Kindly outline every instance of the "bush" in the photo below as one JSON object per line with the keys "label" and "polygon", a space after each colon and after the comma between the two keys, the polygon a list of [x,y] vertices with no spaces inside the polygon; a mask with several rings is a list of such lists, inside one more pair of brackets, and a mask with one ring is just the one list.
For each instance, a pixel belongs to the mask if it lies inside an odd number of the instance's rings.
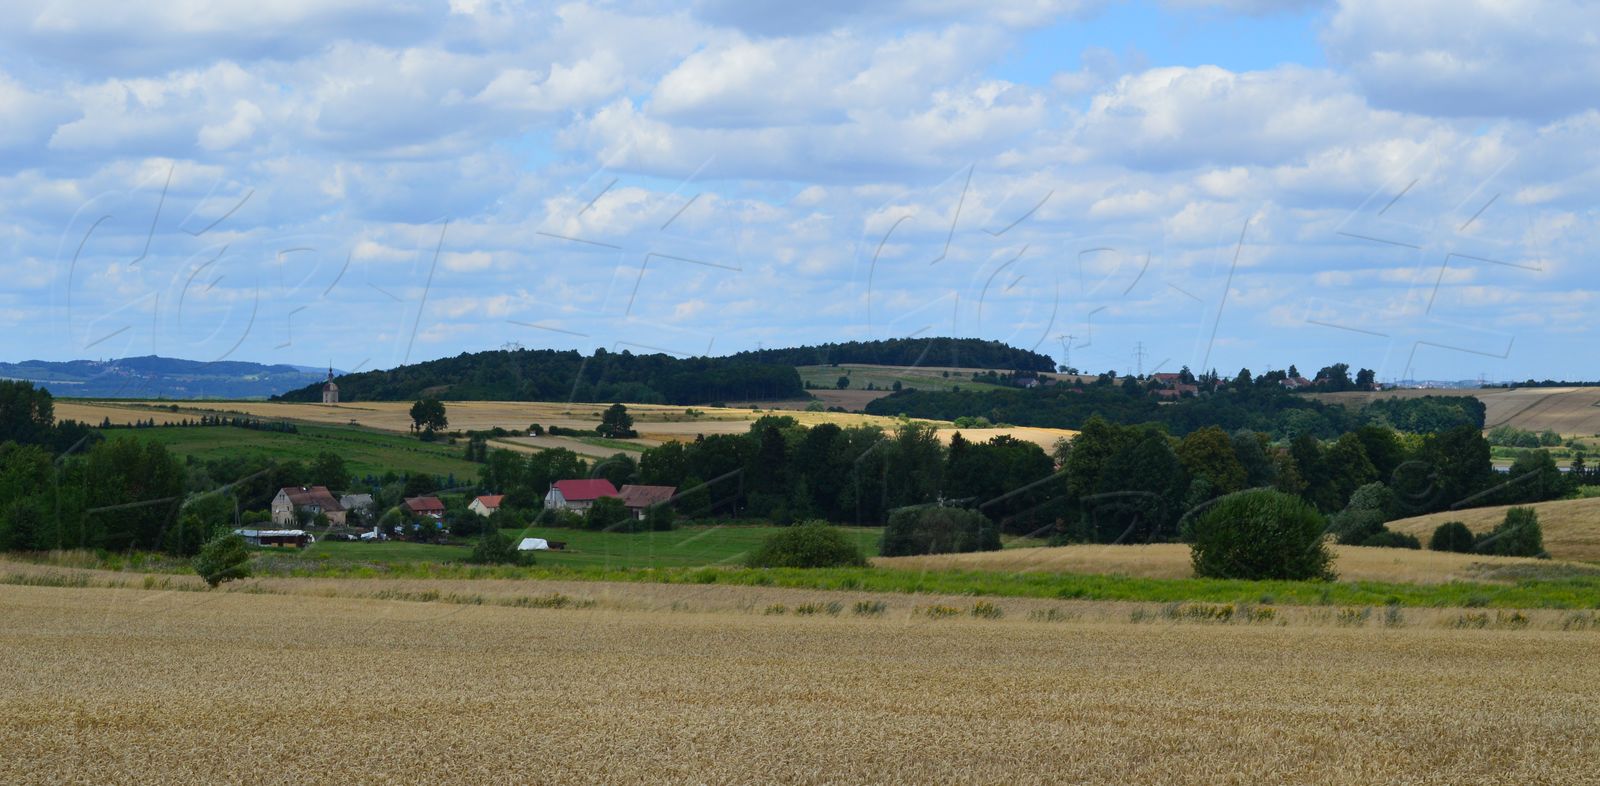
{"label": "bush", "polygon": [[193,563],[196,572],[210,587],[214,588],[225,582],[250,576],[249,557],[246,541],[240,536],[231,532],[216,536],[203,546]]}
{"label": "bush", "polygon": [[1453,521],[1442,524],[1434,530],[1428,546],[1430,550],[1459,553],[1471,553],[1474,548],[1474,536],[1464,523],[1457,521]]}
{"label": "bush", "polygon": [[618,497],[600,497],[591,504],[584,516],[585,528],[593,530],[633,532],[636,528],[633,514]]}
{"label": "bush", "polygon": [[1358,545],[1362,546],[1415,549],[1421,549],[1421,542],[1414,536],[1383,529],[1366,538]]}
{"label": "bush", "polygon": [[667,531],[675,528],[675,513],[671,506],[663,503],[651,506],[646,511],[644,523],[646,529],[653,531]]}
{"label": "bush", "polygon": [[868,563],[860,550],[842,531],[819,520],[813,520],[768,536],[746,563],[751,567],[776,567],[809,568],[864,566]]}
{"label": "bush", "polygon": [[1346,509],[1329,517],[1328,532],[1334,536],[1336,541],[1342,545],[1367,545],[1367,541],[1386,533],[1381,512],[1367,509]]}
{"label": "bush", "polygon": [[926,506],[899,509],[892,513],[882,536],[880,553],[885,556],[896,556],[998,550],[1001,546],[998,528],[989,518],[974,511],[958,508]]}
{"label": "bush", "polygon": [[1542,531],[1534,508],[1514,507],[1508,510],[1502,523],[1491,532],[1477,537],[1474,551],[1483,554],[1506,556],[1540,557],[1547,556],[1542,546]]}
{"label": "bush", "polygon": [[1242,579],[1282,579],[1291,580],[1332,579],[1331,556],[1324,540],[1324,521],[1316,510],[1300,498],[1269,489],[1251,489],[1220,498],[1193,524],[1192,562],[1197,575],[1203,577]]}
{"label": "bush", "polygon": [[477,543],[466,561],[476,564],[523,564],[532,562],[531,556],[518,551],[512,539],[499,530],[490,529]]}

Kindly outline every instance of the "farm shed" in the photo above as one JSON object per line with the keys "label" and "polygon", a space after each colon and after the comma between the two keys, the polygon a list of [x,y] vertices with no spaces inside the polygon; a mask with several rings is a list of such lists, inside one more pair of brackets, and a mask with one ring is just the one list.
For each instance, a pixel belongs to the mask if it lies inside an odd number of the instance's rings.
{"label": "farm shed", "polygon": [[620,495],[625,505],[636,518],[643,520],[649,508],[659,505],[668,503],[676,493],[676,487],[672,486],[642,485],[626,484],[621,489]]}
{"label": "farm shed", "polygon": [[297,529],[275,530],[247,529],[238,529],[233,531],[244,538],[247,543],[254,546],[282,547],[301,548],[314,542],[314,537],[302,530]]}

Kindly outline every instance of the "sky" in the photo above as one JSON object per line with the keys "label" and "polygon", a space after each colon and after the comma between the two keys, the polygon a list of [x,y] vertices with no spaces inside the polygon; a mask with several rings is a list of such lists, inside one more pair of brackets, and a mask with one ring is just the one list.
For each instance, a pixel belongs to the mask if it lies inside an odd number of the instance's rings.
{"label": "sky", "polygon": [[536,4],[507,0],[284,0],[243,3],[14,2],[0,10],[0,360],[110,359],[144,354],[372,369],[506,346],[700,355],[836,341],[952,334],[1002,340],[1095,372],[1317,368],[1338,361],[1376,370],[1380,379],[1593,379],[1595,217],[1600,177],[1600,4],[1506,0],[935,0]]}

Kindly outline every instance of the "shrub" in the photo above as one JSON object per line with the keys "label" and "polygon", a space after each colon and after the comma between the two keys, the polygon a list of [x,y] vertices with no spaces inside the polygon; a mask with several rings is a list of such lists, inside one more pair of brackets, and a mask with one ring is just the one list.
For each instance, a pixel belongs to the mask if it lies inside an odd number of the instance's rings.
{"label": "shrub", "polygon": [[926,506],[900,509],[892,513],[882,536],[880,551],[884,556],[894,556],[998,550],[1001,546],[998,528],[989,518],[974,511],[956,508]]}
{"label": "shrub", "polygon": [[197,573],[209,586],[214,588],[225,582],[250,576],[249,557],[246,541],[237,534],[228,533],[219,535],[206,543],[201,549],[193,564]]}
{"label": "shrub", "polygon": [[1222,497],[1193,524],[1192,560],[1196,574],[1202,577],[1245,579],[1332,579],[1331,556],[1323,539],[1323,518],[1309,504],[1297,497],[1269,489],[1253,489]]}
{"label": "shrub", "polygon": [[1330,516],[1328,530],[1340,545],[1372,545],[1367,542],[1374,538],[1387,533],[1382,515],[1379,511],[1367,509],[1347,509]]}
{"label": "shrub", "polygon": [[1457,521],[1453,521],[1442,524],[1434,530],[1429,542],[1429,550],[1459,553],[1471,553],[1474,548],[1474,536],[1464,523]]}
{"label": "shrub", "polygon": [[1542,531],[1538,521],[1537,513],[1533,508],[1513,507],[1508,510],[1502,523],[1491,532],[1478,537],[1475,543],[1475,551],[1482,554],[1533,557],[1546,556],[1542,543]]}
{"label": "shrub", "polygon": [[746,563],[751,567],[775,567],[808,568],[863,566],[868,563],[859,548],[837,528],[816,519],[768,536]]}
{"label": "shrub", "polygon": [[590,530],[627,531],[634,531],[636,522],[633,515],[619,497],[600,497],[594,501],[585,513],[585,527]]}
{"label": "shrub", "polygon": [[478,541],[467,561],[476,564],[521,564],[532,561],[530,555],[525,555],[517,550],[516,543],[502,532],[496,529],[489,529]]}
{"label": "shrub", "polygon": [[675,528],[675,512],[669,504],[656,504],[647,509],[644,521],[646,529],[653,531],[667,531]]}
{"label": "shrub", "polygon": [[1414,549],[1421,549],[1421,542],[1414,536],[1385,529],[1369,536],[1359,544],[1363,546]]}

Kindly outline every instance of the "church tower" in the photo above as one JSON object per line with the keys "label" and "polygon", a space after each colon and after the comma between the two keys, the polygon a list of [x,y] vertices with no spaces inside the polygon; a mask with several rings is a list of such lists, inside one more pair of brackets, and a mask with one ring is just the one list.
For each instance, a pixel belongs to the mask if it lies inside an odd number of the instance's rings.
{"label": "church tower", "polygon": [[330,365],[327,380],[322,388],[322,403],[327,404],[337,404],[339,400],[338,386],[334,383],[334,374]]}

